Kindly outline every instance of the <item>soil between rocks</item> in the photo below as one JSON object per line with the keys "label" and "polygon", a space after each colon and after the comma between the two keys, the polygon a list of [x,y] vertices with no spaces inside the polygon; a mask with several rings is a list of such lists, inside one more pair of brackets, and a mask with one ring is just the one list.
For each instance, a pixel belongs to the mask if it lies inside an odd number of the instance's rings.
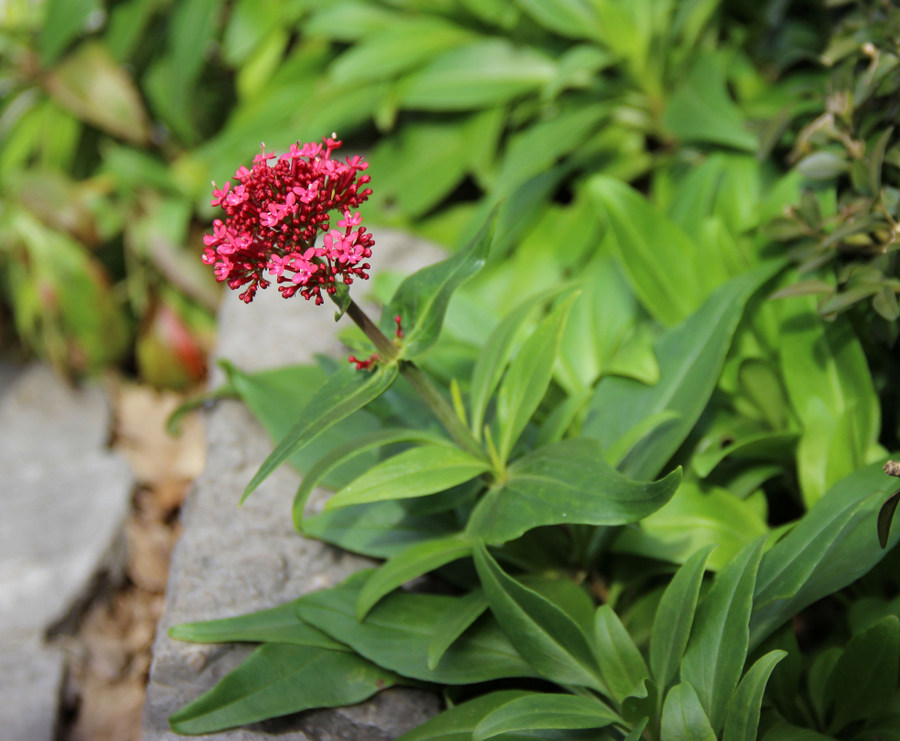
{"label": "soil between rocks", "polygon": [[170,436],[164,427],[168,417],[188,395],[117,381],[110,392],[114,415],[111,445],[129,461],[137,482],[130,515],[123,529],[127,553],[123,576],[101,583],[73,631],[65,631],[53,639],[68,653],[68,669],[58,741],[138,741],[141,736],[141,718],[157,622],[163,614],[171,551],[180,533],[178,513],[194,478],[203,470],[205,454],[203,426],[199,414],[187,417],[177,438]]}

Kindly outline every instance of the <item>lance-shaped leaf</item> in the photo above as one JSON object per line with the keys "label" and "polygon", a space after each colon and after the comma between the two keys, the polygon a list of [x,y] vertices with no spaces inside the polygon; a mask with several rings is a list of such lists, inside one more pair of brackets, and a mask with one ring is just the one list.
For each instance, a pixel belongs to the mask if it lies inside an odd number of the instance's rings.
{"label": "lance-shaped leaf", "polygon": [[579,294],[577,293],[568,297],[540,324],[512,362],[500,387],[497,396],[497,421],[500,431],[498,445],[500,460],[506,461],[514,445],[543,398],[550,381],[565,323],[572,306]]}
{"label": "lance-shaped leaf", "polygon": [[589,687],[606,692],[591,642],[576,620],[551,601],[523,585],[505,573],[482,545],[474,551],[476,568],[493,614],[520,655],[544,678],[558,683]]}
{"label": "lance-shaped leaf", "polygon": [[766,654],[756,661],[743,677],[728,705],[723,732],[723,741],[756,741],[759,722],[761,705],[767,682],[776,665],[788,654],[782,650],[775,650]]}
{"label": "lance-shaped leaf", "polygon": [[833,705],[834,711],[829,730],[836,735],[851,722],[879,717],[889,711],[898,686],[898,670],[900,666],[900,623],[896,615],[888,615],[851,639],[830,673],[825,689],[826,702]]}
{"label": "lance-shaped leaf", "polygon": [[878,513],[877,526],[878,539],[882,549],[886,548],[890,534],[892,522],[900,499],[900,490],[898,490],[882,505]]}
{"label": "lance-shaped leaf", "polygon": [[389,388],[398,375],[397,364],[380,365],[373,372],[362,372],[347,368],[332,374],[300,413],[300,419],[269,455],[246,487],[241,499],[241,503],[279,466],[286,460],[296,454],[324,431],[375,399]]}
{"label": "lance-shaped leaf", "polygon": [[688,643],[706,562],[714,546],[708,546],[695,552],[675,574],[660,600],[654,619],[651,635],[649,656],[651,671],[662,693],[674,677]]}
{"label": "lance-shaped leaf", "polygon": [[693,68],[681,83],[671,94],[663,119],[664,125],[679,138],[687,142],[708,142],[733,147],[742,151],[755,152],[758,146],[757,137],[747,129],[741,110],[729,97],[723,59],[719,56],[707,55],[697,59]]}
{"label": "lance-shaped leaf", "polygon": [[304,520],[303,534],[328,542],[351,552],[377,558],[390,558],[411,545],[458,532],[459,526],[454,516],[437,516],[433,514],[419,514],[409,505],[416,500],[395,500],[347,507],[322,512]]}
{"label": "lance-shaped leaf", "polygon": [[168,632],[171,637],[180,640],[201,643],[249,642],[295,644],[293,645],[314,646],[336,650],[350,650],[317,629],[302,622],[297,615],[298,600],[292,600],[277,607],[239,616],[177,625],[172,627]]}
{"label": "lance-shaped leaf", "polygon": [[472,735],[473,741],[483,741],[504,734],[525,731],[603,728],[619,721],[619,717],[605,704],[596,699],[565,694],[531,693],[522,697],[513,699],[486,716],[476,727]]}
{"label": "lance-shaped leaf", "polygon": [[[885,499],[896,486],[896,480],[885,475],[880,464],[876,463],[861,469],[837,483],[826,494],[789,532],[764,555],[759,572],[751,624],[751,648],[757,645],[777,628],[811,603],[848,585],[870,571],[885,555],[876,538],[877,515]],[[888,549],[900,539],[900,533],[894,532],[888,540]]]}
{"label": "lance-shaped leaf", "polygon": [[82,119],[113,135],[137,144],[145,144],[149,139],[149,127],[141,96],[125,69],[113,60],[105,46],[95,42],[81,44],[68,58],[45,76],[44,84],[51,97],[58,103]]}
{"label": "lance-shaped leaf", "polygon": [[880,406],[865,353],[852,324],[845,316],[826,322],[820,319],[815,310],[815,300],[811,297],[799,297],[779,304],[784,315],[780,333],[783,341],[779,343],[780,365],[789,400],[804,428],[797,450],[797,470],[804,499],[808,509],[835,483],[872,460],[871,452],[877,443],[880,427]]}
{"label": "lance-shaped leaf", "polygon": [[716,741],[716,735],[713,729],[695,690],[689,683],[683,682],[672,688],[667,695],[663,707],[661,722],[661,737],[669,741]]}
{"label": "lance-shaped leaf", "polygon": [[483,718],[512,700],[522,697],[527,697],[532,694],[521,690],[503,690],[484,695],[452,707],[418,727],[404,734],[398,741],[470,741],[474,730]]}
{"label": "lance-shaped leaf", "polygon": [[430,669],[427,661],[428,649],[436,626],[448,611],[454,609],[455,598],[442,595],[415,594],[399,591],[389,595],[373,608],[363,623],[356,619],[356,604],[365,574],[356,574],[339,587],[303,596],[298,609],[301,618],[375,663],[405,676],[426,681],[448,684],[470,684],[508,677],[533,677],[536,673],[518,654],[494,619],[488,614],[475,623],[449,647],[436,667]]}
{"label": "lance-shaped leaf", "polygon": [[643,420],[667,411],[679,416],[643,439],[632,448],[619,467],[624,473],[639,478],[650,478],[656,475],[684,441],[703,411],[715,387],[745,304],[762,283],[774,273],[778,265],[768,264],[733,279],[715,291],[699,309],[679,325],[666,332],[655,345],[660,371],[660,382],[651,387],[633,379],[614,377],[603,378],[597,386],[584,427],[584,434],[596,438],[608,449],[614,447],[617,441]]}
{"label": "lance-shaped leaf", "polygon": [[438,435],[425,431],[407,428],[388,428],[375,431],[370,434],[355,438],[332,450],[324,456],[304,474],[303,479],[295,495],[293,506],[293,518],[295,527],[298,531],[303,532],[303,520],[306,504],[313,490],[328,477],[330,473],[345,466],[351,461],[359,456],[387,445],[402,442],[427,442],[449,444],[448,440]]}
{"label": "lance-shaped leaf", "polygon": [[437,493],[470,480],[490,469],[490,464],[485,460],[475,457],[453,445],[425,444],[402,452],[380,463],[336,493],[327,503],[326,509],[358,504],[415,497]]}
{"label": "lance-shaped leaf", "polygon": [[407,582],[451,562],[469,555],[472,550],[472,544],[459,533],[448,537],[427,541],[413,545],[389,559],[369,577],[359,595],[356,610],[357,618],[362,621],[374,605],[385,595]]}
{"label": "lance-shaped leaf", "polygon": [[401,82],[398,93],[405,106],[412,109],[444,111],[449,110],[469,110],[497,104],[529,92],[553,80],[559,74],[552,59],[532,47],[518,46],[496,37],[475,42],[443,54]]}
{"label": "lance-shaped leaf", "polygon": [[312,647],[270,643],[259,648],[237,669],[226,676],[211,690],[177,711],[169,720],[172,729],[179,733],[192,734],[208,733],[257,721],[289,714],[311,708],[332,707],[359,703],[381,689],[391,686],[398,680],[395,675],[352,653]]}
{"label": "lance-shaped leaf", "polygon": [[394,316],[401,316],[403,334],[400,351],[401,357],[412,360],[424,354],[438,339],[448,304],[454,292],[484,266],[493,235],[498,209],[494,208],[481,230],[467,246],[446,260],[423,268],[404,280],[383,312],[380,324],[383,332],[391,337],[395,332]]}
{"label": "lance-shaped leaf", "polygon": [[747,653],[749,638],[749,625],[754,589],[765,538],[761,538],[744,548],[724,570],[720,572],[698,609],[695,624],[681,668],[681,681],[690,683],[699,697],[713,728],[717,730],[722,726],[729,701],[741,676]]}
{"label": "lance-shaped leaf", "polygon": [[677,225],[670,221],[641,194],[625,183],[607,175],[598,175],[589,180],[588,191],[608,229],[606,239],[628,275],[637,297],[653,316],[668,325],[676,324],[690,315],[707,291],[698,271],[692,270],[696,243]]}
{"label": "lance-shaped leaf", "polygon": [[452,609],[447,612],[435,625],[435,629],[428,647],[428,667],[432,669],[436,667],[449,646],[473,624],[489,607],[483,590],[479,588],[457,599]]}
{"label": "lance-shaped leaf", "polygon": [[525,323],[535,309],[564,289],[555,288],[538,295],[530,297],[506,316],[491,333],[480,353],[472,371],[470,395],[471,429],[476,438],[480,438],[485,412],[491,397],[509,361],[515,342]]}
{"label": "lance-shaped leaf", "polygon": [[[287,435],[300,417],[301,413],[314,399],[329,377],[324,370],[314,365],[286,366],[247,374],[226,361],[219,361],[228,378],[228,386],[246,405],[265,429],[276,444]],[[381,425],[377,418],[366,410],[359,411],[330,426],[290,458],[290,464],[305,474],[327,453],[380,430]],[[376,463],[379,456],[372,450],[365,450],[339,468],[330,470],[322,476],[322,484],[330,488],[340,488]]]}
{"label": "lance-shaped leaf", "polygon": [[486,493],[471,514],[467,530],[468,534],[495,545],[513,539],[534,527],[564,523],[599,525],[618,525],[637,521],[662,507],[673,495],[681,480],[680,468],[656,482],[636,482],[620,474],[606,462],[600,443],[588,438],[572,438],[540,448],[515,462],[509,469],[506,482]]}
{"label": "lance-shaped leaf", "polygon": [[595,612],[594,628],[597,653],[603,677],[614,699],[621,704],[649,675],[646,664],[631,636],[619,618],[609,605],[601,605]]}

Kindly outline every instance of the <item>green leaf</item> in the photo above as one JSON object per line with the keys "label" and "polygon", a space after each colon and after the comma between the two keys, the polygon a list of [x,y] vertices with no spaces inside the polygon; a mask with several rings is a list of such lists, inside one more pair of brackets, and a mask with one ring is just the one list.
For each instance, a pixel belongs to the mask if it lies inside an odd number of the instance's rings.
{"label": "green leaf", "polygon": [[472,544],[460,535],[456,534],[444,538],[422,542],[411,546],[391,558],[371,575],[360,592],[356,607],[357,620],[362,621],[374,605],[384,596],[403,584],[430,571],[471,554]]}
{"label": "green leaf", "polygon": [[849,319],[840,316],[826,323],[815,313],[815,300],[810,297],[796,297],[780,303],[783,313],[778,349],[781,371],[791,405],[805,427],[798,448],[798,469],[805,502],[811,507],[830,486],[872,460],[870,453],[877,441],[880,424],[880,409],[865,354]]}
{"label": "green leaf", "polygon": [[506,196],[530,178],[550,168],[567,155],[577,150],[584,140],[598,129],[602,121],[610,116],[610,109],[598,103],[590,106],[564,109],[553,117],[533,124],[519,133],[512,135],[504,153],[500,167],[493,181],[499,194]]}
{"label": "green leaf", "polygon": [[475,42],[443,54],[420,70],[401,81],[399,89],[400,101],[409,109],[439,111],[476,109],[488,105],[496,105],[534,90],[552,81],[556,73],[556,68],[552,60],[531,47],[517,47],[499,37]]}
{"label": "green leaf", "polygon": [[744,117],[740,110],[728,96],[723,62],[719,56],[708,55],[697,60],[687,78],[672,94],[663,117],[664,124],[675,136],[687,142],[702,142],[728,146],[752,153],[756,152],[758,145],[757,139],[745,126]]}
{"label": "green leaf", "polygon": [[796,166],[798,172],[806,178],[813,180],[832,180],[849,169],[850,164],[844,155],[828,151],[819,151],[804,157]]}
{"label": "green leaf", "polygon": [[603,36],[598,16],[595,9],[585,0],[516,0],[516,4],[520,7],[537,22],[549,30],[569,38],[601,40]]}
{"label": "green leaf", "polygon": [[642,682],[650,676],[645,662],[633,640],[619,618],[609,605],[602,605],[595,610],[594,631],[598,658],[603,678],[613,697],[620,705]]}
{"label": "green leaf", "polygon": [[656,482],[635,481],[620,474],[605,461],[601,445],[588,438],[572,438],[540,448],[518,460],[510,466],[504,483],[489,490],[481,499],[470,516],[467,533],[493,544],[512,540],[534,527],[557,524],[619,525],[637,521],[662,507],[675,492],[681,480],[680,468]]}
{"label": "green leaf", "polygon": [[8,254],[10,241],[15,247],[10,259],[3,259],[4,284],[19,336],[49,359],[56,368],[85,373],[94,372],[117,362],[129,343],[127,318],[100,262],[79,242],[65,233],[46,226],[25,208],[5,209],[2,234],[4,254]]}
{"label": "green leaf", "polygon": [[490,693],[450,708],[418,727],[404,734],[398,741],[471,741],[474,730],[484,717],[511,701],[523,697],[529,697],[532,693],[519,690],[505,690]]}
{"label": "green leaf", "polygon": [[682,562],[698,548],[712,544],[719,546],[710,558],[709,568],[717,571],[727,565],[740,550],[755,538],[770,533],[764,516],[750,499],[739,499],[727,490],[709,486],[702,486],[693,481],[685,481],[664,506],[641,521],[639,528],[630,528],[622,532],[613,545],[615,551],[678,562]]}
{"label": "green leaf", "polygon": [[340,650],[349,650],[317,629],[302,622],[297,615],[298,600],[292,600],[277,607],[235,617],[176,625],[169,629],[168,634],[174,639],[199,643],[255,642],[289,644]]}
{"label": "green leaf", "polygon": [[[286,366],[253,373],[245,373],[226,361],[218,361],[228,377],[228,384],[265,428],[274,444],[283,439],[290,431],[306,406],[315,398],[327,379],[326,373],[319,367],[312,365]],[[301,472],[309,472],[314,464],[331,451],[376,433],[381,425],[375,416],[363,409],[325,430],[310,443],[291,457],[290,463]],[[343,466],[324,475],[321,482],[330,488],[342,486],[372,466],[378,459],[374,452],[363,450],[357,458],[346,461]]]}
{"label": "green leaf", "polygon": [[597,700],[579,696],[562,694],[530,693],[522,697],[513,699],[489,714],[476,726],[472,735],[473,741],[482,741],[504,734],[522,731],[531,731],[555,729],[583,729],[602,728],[617,722],[620,718],[604,704]]}
{"label": "green leaf", "polygon": [[520,655],[544,678],[558,683],[589,687],[601,691],[605,690],[590,641],[576,621],[556,605],[503,572],[484,547],[480,546],[474,552],[476,568],[493,614]]}
{"label": "green leaf", "polygon": [[890,710],[898,684],[898,671],[900,667],[900,621],[896,615],[888,615],[850,640],[831,672],[825,690],[826,703],[833,705],[834,711],[829,727],[829,732],[836,734],[853,721],[875,718]]}
{"label": "green leaf", "polygon": [[449,301],[456,289],[481,269],[485,262],[493,236],[497,218],[497,208],[490,215],[475,238],[465,248],[446,260],[423,268],[404,280],[383,312],[380,324],[382,331],[390,335],[395,331],[394,316],[401,316],[404,335],[400,351],[401,357],[411,360],[421,356],[434,345],[438,338]]}
{"label": "green leaf", "polygon": [[513,351],[515,343],[523,327],[535,309],[564,289],[557,288],[529,298],[520,304],[501,321],[491,333],[484,345],[473,368],[470,385],[471,431],[480,440],[485,411]]}
{"label": "green leaf", "polygon": [[63,107],[85,121],[115,136],[136,144],[145,144],[149,139],[149,128],[141,97],[128,73],[112,59],[106,49],[98,43],[83,43],[45,78],[44,85],[51,97]]}
{"label": "green leaf", "polygon": [[621,467],[629,454],[645,441],[663,433],[666,427],[678,421],[682,415],[673,410],[664,410],[645,417],[627,431],[612,445],[606,449],[606,457],[609,462],[617,467]]}
{"label": "green leaf", "polygon": [[677,685],[670,690],[664,702],[661,723],[661,737],[667,741],[716,741],[716,735],[706,715],[695,690],[689,683],[684,682]]}
{"label": "green leaf", "polygon": [[304,24],[304,33],[344,42],[352,42],[389,31],[392,28],[409,21],[410,15],[358,0],[346,0],[342,2],[337,2],[318,5],[310,17]]}
{"label": "green leaf", "polygon": [[45,66],[51,64],[55,60],[71,41],[83,31],[91,15],[102,12],[98,0],[49,0],[43,9],[45,20],[40,30],[38,45],[42,62]]}
{"label": "green leaf", "polygon": [[430,495],[447,489],[470,480],[490,469],[490,464],[452,445],[424,444],[402,452],[380,463],[336,493],[326,504],[326,509],[358,504]]}
{"label": "green leaf", "polygon": [[657,608],[651,633],[649,656],[652,674],[661,692],[665,691],[674,677],[687,647],[705,567],[709,555],[715,546],[708,546],[695,552],[676,573],[664,592]]}
{"label": "green leaf", "polygon": [[727,456],[733,456],[737,459],[762,459],[783,458],[787,452],[793,451],[798,437],[795,432],[759,432],[749,434],[745,437],[735,438],[721,438],[721,445],[712,445],[700,452],[696,452],[691,461],[693,469],[698,476],[705,479]]}
{"label": "green leaf", "polygon": [[890,533],[892,523],[897,507],[900,502],[900,489],[884,502],[878,513],[877,528],[878,538],[882,549],[886,548]]}
{"label": "green leaf", "polygon": [[202,134],[198,122],[201,110],[196,93],[198,82],[206,62],[209,45],[217,40],[219,19],[223,14],[223,0],[184,0],[175,5],[167,18],[166,55],[155,55],[153,63],[143,77],[143,91],[149,99],[155,112],[184,142],[198,143]]}
{"label": "green leaf", "polygon": [[389,595],[376,605],[362,624],[356,619],[355,606],[359,596],[363,575],[356,575],[339,587],[301,597],[299,612],[301,618],[368,659],[401,675],[425,681],[447,684],[470,684],[508,677],[531,677],[535,675],[531,667],[524,662],[494,620],[488,615],[477,621],[449,647],[438,664],[431,670],[427,662],[428,649],[436,626],[455,605],[457,599],[446,596],[396,592]]}
{"label": "green leaf", "polygon": [[634,447],[620,467],[625,474],[639,478],[650,478],[656,475],[685,439],[698,419],[715,387],[745,305],[751,296],[773,273],[777,266],[768,264],[733,279],[714,292],[701,308],[681,324],[666,332],[655,345],[660,368],[660,382],[651,388],[633,379],[610,377],[602,379],[597,386],[582,433],[597,438],[605,448],[610,448],[640,421],[668,410],[680,417]]}
{"label": "green leaf", "polygon": [[[424,431],[407,428],[388,428],[355,438],[330,451],[305,473],[296,493],[293,504],[293,519],[295,527],[299,532],[303,532],[303,521],[306,504],[312,492],[332,471],[346,467],[349,461],[372,450],[400,442],[428,442],[438,444],[450,444],[447,440],[439,435]],[[364,470],[368,470],[375,461],[371,461]]]}
{"label": "green leaf", "polygon": [[322,512],[306,519],[304,523],[304,535],[314,537],[352,552],[376,558],[389,558],[401,552],[413,544],[450,535],[458,531],[460,525],[454,516],[441,517],[430,513],[419,513],[415,507],[418,503],[414,500],[396,500],[353,506]]}
{"label": "green leaf", "polygon": [[428,668],[433,669],[437,666],[447,649],[461,635],[487,610],[488,606],[483,590],[479,588],[457,599],[452,608],[435,625],[435,630],[428,647]]}
{"label": "green leaf", "polygon": [[380,363],[373,372],[360,372],[348,367],[331,375],[300,413],[300,419],[265,460],[245,489],[241,499],[241,503],[279,466],[289,458],[295,455],[324,431],[375,399],[390,387],[398,374],[397,364],[384,365]]}
{"label": "green leaf", "polygon": [[498,450],[501,461],[505,462],[519,437],[540,403],[549,385],[567,316],[574,302],[578,297],[577,293],[570,296],[556,307],[538,326],[511,363],[498,390],[496,416],[500,431],[498,443]]}
{"label": "green leaf", "polygon": [[631,694],[624,698],[621,704],[622,717],[630,723],[638,723],[642,720],[648,721],[652,718],[658,718],[661,708],[662,698],[656,685],[651,679],[645,678],[635,687]]}
{"label": "green leaf", "polygon": [[[875,536],[875,520],[885,498],[897,486],[893,478],[885,476],[880,464],[871,464],[840,481],[779,541],[763,556],[756,589],[751,627],[751,647],[758,645],[764,638],[808,605],[847,586],[871,570],[885,555]],[[900,540],[900,533],[895,533],[889,540],[888,547]]]}
{"label": "green leaf", "polygon": [[681,668],[681,680],[694,686],[714,730],[721,729],[728,704],[741,676],[748,649],[749,635],[749,623],[753,600],[753,593],[765,538],[761,538],[746,547],[716,578],[713,585],[698,608],[694,626]]}
{"label": "green leaf", "polygon": [[165,428],[167,434],[173,437],[178,437],[182,432],[182,423],[192,412],[220,399],[234,398],[238,395],[230,382],[224,384],[209,392],[190,397],[179,405],[167,418]]}
{"label": "green leaf", "polygon": [[653,337],[649,325],[639,321],[639,308],[621,268],[610,254],[599,254],[587,266],[579,269],[579,288],[582,292],[567,320],[554,377],[570,396],[592,389],[602,375],[620,375],[634,378],[651,385],[659,381],[659,370],[652,346]]}
{"label": "green leaf", "polygon": [[624,737],[623,741],[641,741],[644,732],[649,722],[649,718],[645,717],[636,722],[631,732]]}
{"label": "green leaf", "polygon": [[596,175],[589,180],[587,187],[589,194],[599,210],[601,219],[606,225],[609,244],[628,276],[636,295],[651,314],[666,325],[676,324],[689,316],[707,294],[705,288],[699,282],[703,274],[695,268],[697,243],[670,221],[641,194],[622,181],[607,175]]}
{"label": "green leaf", "polygon": [[787,652],[780,650],[775,650],[767,653],[755,662],[741,680],[733,696],[729,702],[724,724],[723,741],[756,741],[762,700],[769,677],[777,664],[786,656]]}
{"label": "green leaf", "polygon": [[410,16],[410,21],[363,38],[351,46],[332,63],[329,69],[329,75],[334,82],[345,84],[369,83],[389,78],[411,69],[419,68],[438,54],[461,45],[472,38],[471,32],[447,22],[436,16]]}
{"label": "green leaf", "polygon": [[393,685],[397,680],[396,676],[351,653],[311,647],[269,643],[254,651],[240,667],[226,676],[211,690],[191,702],[172,715],[168,721],[176,733],[192,734],[208,733],[313,708],[358,704],[380,690]]}
{"label": "green leaf", "polygon": [[467,173],[469,165],[470,144],[465,137],[466,129],[455,120],[451,122],[420,122],[404,125],[395,137],[386,138],[372,154],[370,171],[378,184],[378,202],[389,202],[413,219],[426,213],[452,192]]}

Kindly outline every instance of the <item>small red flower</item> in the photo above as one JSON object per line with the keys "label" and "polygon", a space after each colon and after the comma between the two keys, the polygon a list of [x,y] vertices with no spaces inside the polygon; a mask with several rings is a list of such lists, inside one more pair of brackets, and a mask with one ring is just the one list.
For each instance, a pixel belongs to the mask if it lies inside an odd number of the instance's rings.
{"label": "small red flower", "polygon": [[[249,304],[258,289],[271,285],[263,273],[275,276],[281,293],[286,299],[298,293],[306,299],[314,298],[317,305],[324,302],[322,292],[334,294],[338,280],[349,285],[356,278],[367,279],[374,239],[361,224],[361,214],[352,212],[371,195],[369,176],[359,174],[369,166],[360,156],[347,157],[344,162],[331,159],[332,152],[343,144],[330,136],[319,143],[294,144],[280,157],[265,151],[255,156],[251,170],[241,165],[235,173],[236,186],[229,181],[220,189],[213,184],[212,205],[224,208],[226,218],[214,220],[212,234],[204,235],[203,263],[212,265],[217,279],[233,289],[245,287],[239,298]],[[338,229],[330,229],[331,212],[339,213]],[[322,246],[315,246],[319,232],[325,233]]]}

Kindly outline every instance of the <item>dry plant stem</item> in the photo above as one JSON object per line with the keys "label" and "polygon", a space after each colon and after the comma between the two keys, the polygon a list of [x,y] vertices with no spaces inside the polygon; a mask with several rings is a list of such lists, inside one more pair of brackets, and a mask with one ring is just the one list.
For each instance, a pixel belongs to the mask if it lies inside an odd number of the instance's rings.
{"label": "dry plant stem", "polygon": [[[399,360],[399,371],[422,398],[457,444],[469,453],[479,458],[486,458],[486,454],[467,428],[460,420],[448,402],[425,374],[411,361]],[[371,320],[363,310],[351,299],[346,313],[374,344],[384,362],[397,362],[398,348]]]}

